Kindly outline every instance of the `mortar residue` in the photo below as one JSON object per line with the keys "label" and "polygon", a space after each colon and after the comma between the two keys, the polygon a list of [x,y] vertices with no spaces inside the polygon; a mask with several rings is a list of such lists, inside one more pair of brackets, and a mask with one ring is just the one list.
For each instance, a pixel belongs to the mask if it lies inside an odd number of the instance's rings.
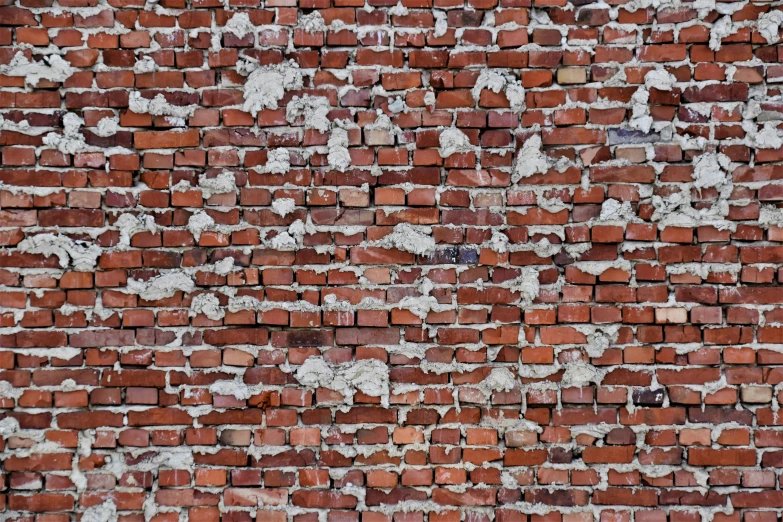
{"label": "mortar residue", "polygon": [[344,172],[347,170],[351,163],[351,158],[348,150],[349,140],[347,130],[335,126],[332,130],[328,140],[328,151],[327,160],[330,168]]}
{"label": "mortar residue", "polygon": [[46,135],[43,139],[44,144],[54,148],[65,154],[75,154],[86,151],[88,148],[80,129],[84,125],[84,121],[75,114],[68,112],[63,118],[63,130],[62,134],[53,132]]}
{"label": "mortar residue", "polygon": [[436,247],[435,241],[431,236],[427,235],[420,230],[407,223],[400,223],[394,227],[393,232],[383,237],[377,244],[383,248],[392,248],[420,255],[425,255],[433,253]]}
{"label": "mortar residue", "polygon": [[191,301],[190,316],[195,316],[201,314],[207,316],[210,320],[217,321],[221,320],[225,315],[225,311],[221,308],[219,300],[216,295],[208,293],[196,295]]}
{"label": "mortar residue", "polygon": [[284,174],[290,171],[290,155],[288,150],[283,148],[275,148],[267,151],[267,162],[263,168],[263,172],[275,174]]}
{"label": "mortar residue", "polygon": [[22,76],[25,78],[25,85],[36,87],[41,79],[53,82],[62,83],[72,76],[77,70],[68,62],[58,55],[53,54],[43,57],[41,61],[36,61],[30,62],[22,51],[16,53],[8,65],[0,65],[0,75],[13,76],[17,77]]}
{"label": "mortar residue", "polygon": [[467,135],[457,128],[451,127],[442,131],[439,136],[439,153],[442,158],[446,158],[456,153],[469,152],[474,150]]}
{"label": "mortar residue", "polygon": [[524,143],[517,156],[514,169],[512,175],[512,183],[517,183],[521,180],[537,174],[543,174],[547,172],[549,168],[547,158],[542,149],[542,141],[539,135],[533,134]]}
{"label": "mortar residue", "polygon": [[376,359],[367,359],[355,361],[344,365],[330,365],[321,357],[310,357],[296,370],[295,377],[300,384],[314,388],[321,387],[330,389],[342,394],[346,398],[348,405],[352,403],[354,391],[358,390],[370,396],[381,397],[382,405],[388,406],[389,388],[389,370],[387,365]]}
{"label": "mortar residue", "polygon": [[35,235],[25,239],[18,244],[18,249],[22,252],[34,254],[41,254],[46,257],[57,256],[61,267],[66,268],[70,265],[77,271],[93,271],[102,252],[99,246],[82,241],[75,241],[66,236],[45,233]]}
{"label": "mortar residue", "polygon": [[146,281],[142,281],[130,278],[125,289],[125,293],[137,295],[146,301],[156,301],[172,297],[178,291],[189,293],[193,292],[196,288],[190,276],[180,271],[170,271]]}
{"label": "mortar residue", "polygon": [[256,67],[250,73],[244,86],[243,96],[245,100],[243,110],[252,114],[254,119],[262,109],[278,109],[278,103],[284,96],[287,91],[296,90],[303,88],[303,75],[294,61]]}
{"label": "mortar residue", "polygon": [[286,107],[286,118],[289,123],[293,123],[300,117],[304,117],[304,127],[307,129],[315,129],[322,133],[330,131],[330,122],[327,117],[331,109],[331,105],[328,99],[322,96],[312,96],[305,94],[301,97],[295,95],[289,102]]}

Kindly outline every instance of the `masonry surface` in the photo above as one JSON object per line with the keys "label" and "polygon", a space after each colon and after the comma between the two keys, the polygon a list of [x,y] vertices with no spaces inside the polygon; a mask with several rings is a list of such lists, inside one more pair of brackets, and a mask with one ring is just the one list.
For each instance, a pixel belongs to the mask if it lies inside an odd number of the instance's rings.
{"label": "masonry surface", "polygon": [[783,50],[781,2],[695,0],[335,0],[4,0],[0,13],[0,520],[41,522],[776,522],[783,508],[783,416],[778,416],[783,379]]}

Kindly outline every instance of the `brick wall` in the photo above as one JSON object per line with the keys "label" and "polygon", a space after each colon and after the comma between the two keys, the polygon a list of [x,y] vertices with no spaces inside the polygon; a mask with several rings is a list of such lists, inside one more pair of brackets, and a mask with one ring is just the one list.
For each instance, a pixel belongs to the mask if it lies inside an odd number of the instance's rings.
{"label": "brick wall", "polygon": [[783,372],[783,148],[782,47],[778,46],[783,13],[776,2],[584,1],[546,0],[366,0],[159,0],[8,0],[0,6],[0,472],[2,519],[35,522],[202,522],[733,522],[776,522],[782,509],[783,417],[777,416]]}

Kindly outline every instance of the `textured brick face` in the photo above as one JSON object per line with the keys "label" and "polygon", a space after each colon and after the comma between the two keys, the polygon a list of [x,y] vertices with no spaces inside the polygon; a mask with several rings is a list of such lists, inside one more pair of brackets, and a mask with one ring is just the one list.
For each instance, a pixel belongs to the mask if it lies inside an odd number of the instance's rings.
{"label": "textured brick face", "polygon": [[769,2],[645,1],[427,0],[152,0],[8,0],[0,8],[0,505],[4,519],[28,522],[632,522],[775,522],[783,507],[783,434],[778,413],[783,367],[783,127],[781,7]]}

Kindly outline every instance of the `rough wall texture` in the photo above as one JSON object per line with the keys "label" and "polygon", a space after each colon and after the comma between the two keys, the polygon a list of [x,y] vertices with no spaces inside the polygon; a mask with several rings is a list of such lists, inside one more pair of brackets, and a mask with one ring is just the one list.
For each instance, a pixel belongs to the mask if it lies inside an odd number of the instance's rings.
{"label": "rough wall texture", "polygon": [[0,442],[2,519],[43,522],[85,521],[459,522],[775,522],[782,507],[783,432],[778,411],[783,378],[783,139],[781,10],[767,2],[664,1],[468,0],[377,0],[161,1],[117,0],[6,0],[0,8],[0,306]]}

